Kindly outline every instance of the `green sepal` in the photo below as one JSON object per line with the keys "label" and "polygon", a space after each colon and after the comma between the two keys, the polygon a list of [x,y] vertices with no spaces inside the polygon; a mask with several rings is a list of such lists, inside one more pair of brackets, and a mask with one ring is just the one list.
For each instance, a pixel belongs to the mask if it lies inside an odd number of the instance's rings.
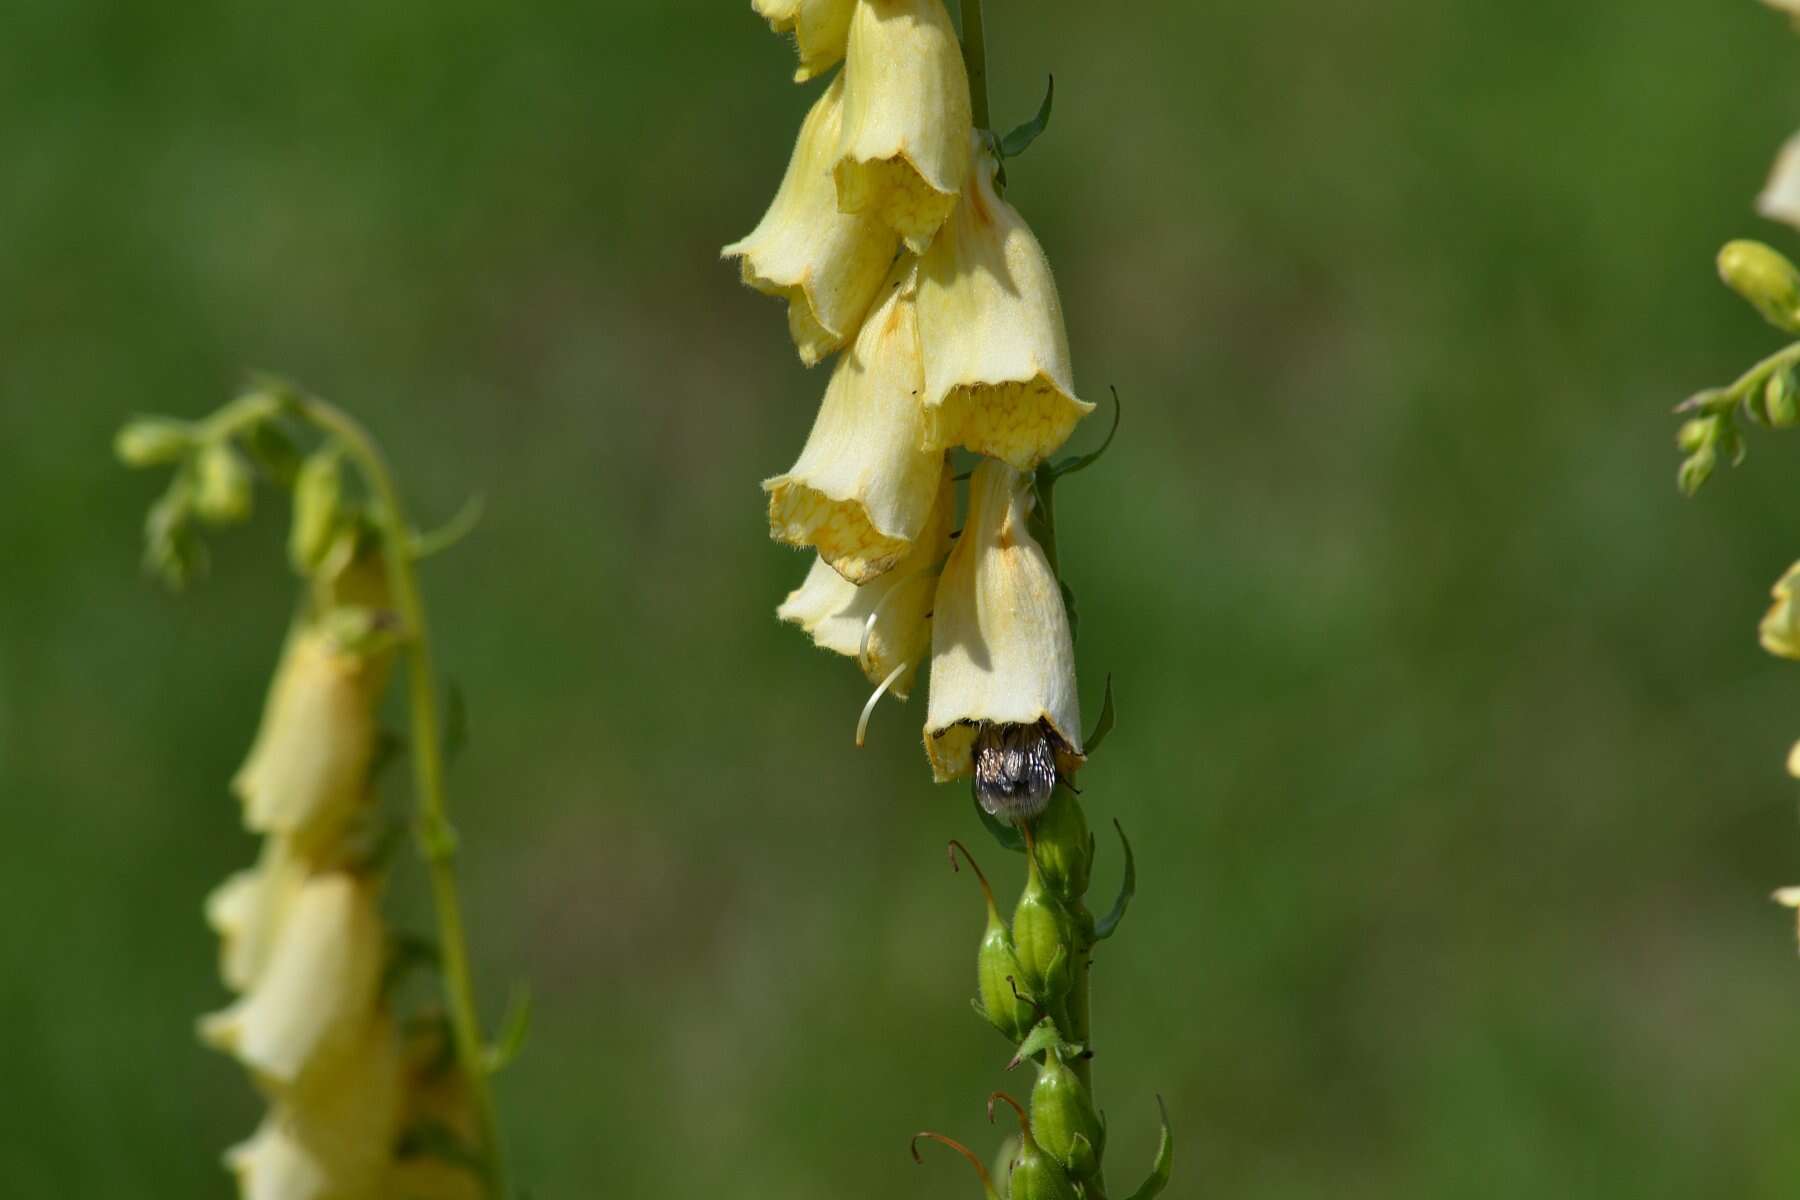
{"label": "green sepal", "polygon": [[1170,1181],[1172,1170],[1173,1145],[1166,1106],[1160,1094],[1157,1101],[1161,1115],[1161,1134],[1150,1178],[1126,1200],[1153,1200],[1162,1193]]}
{"label": "green sepal", "polygon": [[1024,837],[1018,828],[991,815],[982,806],[972,781],[970,791],[971,802],[975,812],[982,825],[1003,849],[1023,854],[1026,848]]}
{"label": "green sepal", "polygon": [[1089,1179],[1098,1171],[1099,1163],[1098,1154],[1089,1139],[1083,1133],[1076,1133],[1071,1140],[1068,1168],[1071,1175],[1078,1179]]}
{"label": "green sepal", "polygon": [[1046,129],[1052,112],[1054,93],[1054,78],[1052,74],[1048,79],[1046,93],[1034,117],[1016,127],[997,141],[997,150],[1001,158],[1007,159],[1019,157]]}
{"label": "green sepal", "polygon": [[1108,674],[1106,681],[1101,711],[1093,730],[1089,732],[1084,741],[1083,750],[1084,756],[1091,757],[1096,750],[1113,730],[1116,724],[1116,710],[1112,676]]}
{"label": "green sepal", "polygon": [[1119,835],[1125,855],[1124,873],[1120,892],[1109,912],[1094,925],[1094,936],[1096,941],[1106,940],[1116,931],[1135,895],[1136,885],[1134,856],[1129,842],[1120,823],[1115,819],[1113,823]]}
{"label": "green sepal", "polygon": [[498,1037],[487,1048],[483,1056],[482,1068],[489,1076],[503,1071],[515,1061],[528,1040],[532,1013],[532,995],[528,984],[518,983],[513,987]]}
{"label": "green sepal", "polygon": [[1099,447],[1090,452],[1047,464],[1040,468],[1040,480],[1046,475],[1051,484],[1067,476],[1084,470],[1094,465],[1103,457],[1112,445],[1118,431],[1122,415],[1122,405],[1116,387],[1109,387],[1115,406],[1113,421],[1105,438]]}
{"label": "green sepal", "polygon": [[1019,1044],[1014,1058],[1007,1063],[1006,1069],[1010,1071],[1027,1059],[1047,1050],[1053,1051],[1065,1059],[1079,1057],[1084,1051],[1082,1046],[1065,1041],[1053,1018],[1046,1016],[1039,1021]]}

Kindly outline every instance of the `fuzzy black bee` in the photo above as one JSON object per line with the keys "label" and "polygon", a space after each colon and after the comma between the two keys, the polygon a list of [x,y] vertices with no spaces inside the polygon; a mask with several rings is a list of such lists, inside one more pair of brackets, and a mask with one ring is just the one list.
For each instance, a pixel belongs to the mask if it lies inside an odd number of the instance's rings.
{"label": "fuzzy black bee", "polygon": [[994,817],[1020,823],[1034,818],[1046,808],[1058,778],[1052,737],[1042,724],[983,724],[973,746],[973,772],[977,794],[982,808]]}

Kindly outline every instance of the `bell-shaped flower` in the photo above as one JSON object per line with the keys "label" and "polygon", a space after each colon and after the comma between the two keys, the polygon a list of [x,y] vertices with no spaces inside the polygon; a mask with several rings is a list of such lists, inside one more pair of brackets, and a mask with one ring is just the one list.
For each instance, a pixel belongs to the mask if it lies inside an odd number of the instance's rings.
{"label": "bell-shaped flower", "polygon": [[776,33],[793,33],[800,62],[794,76],[795,82],[805,82],[821,74],[844,57],[850,24],[857,0],[752,0],[753,9],[766,19]]}
{"label": "bell-shaped flower", "polygon": [[267,1087],[290,1090],[332,1072],[363,1038],[374,1013],[384,964],[385,940],[372,884],[343,872],[331,872],[310,877],[291,902],[287,917],[252,988],[231,1007],[201,1019],[202,1040],[237,1057]]}
{"label": "bell-shaped flower", "polygon": [[1057,770],[1070,773],[1083,761],[1079,705],[1071,633],[1058,580],[1027,526],[1034,495],[1030,477],[990,459],[976,468],[970,481],[969,506],[964,526],[939,580],[932,619],[932,658],[925,746],[939,783],[971,775],[977,738],[994,727],[1032,727],[1044,733]]}
{"label": "bell-shaped flower", "polygon": [[297,1095],[280,1099],[252,1138],[226,1151],[225,1163],[237,1178],[243,1200],[395,1200],[388,1185],[401,1114],[403,1078],[398,1041],[391,1021],[383,1016],[370,1021],[354,1053],[338,1069]]}
{"label": "bell-shaped flower", "polygon": [[920,264],[917,315],[925,361],[924,412],[928,444],[939,448],[959,445],[1027,471],[1060,446],[1093,405],[1076,398],[1062,308],[1047,257],[1021,216],[994,188],[996,160],[976,137],[968,190]]}
{"label": "bell-shaped flower", "polygon": [[787,300],[790,331],[803,361],[810,367],[843,346],[855,333],[894,261],[898,237],[871,213],[849,214],[839,211],[833,171],[842,124],[845,77],[840,73],[815,104],[804,121],[784,179],[763,219],[747,237],[723,249],[723,256],[739,258],[743,282],[764,293]]}
{"label": "bell-shaped flower", "polygon": [[969,86],[957,36],[941,0],[859,0],[850,27],[845,73],[844,123],[835,173],[840,209],[848,213],[872,213],[898,233],[915,253],[922,253],[953,208],[966,180],[972,123]]}
{"label": "bell-shaped flower", "polygon": [[1782,147],[1763,190],[1757,198],[1756,207],[1761,216],[1800,228],[1800,134],[1794,134]]}
{"label": "bell-shaped flower", "polygon": [[790,545],[815,548],[821,557],[849,581],[863,584],[889,571],[909,554],[927,525],[940,482],[943,454],[923,447],[920,396],[922,373],[914,305],[914,260],[904,257],[884,283],[881,296],[852,346],[837,362],[814,426],[797,461],[788,472],[765,481],[772,537]]}
{"label": "bell-shaped flower", "polygon": [[350,816],[365,800],[378,734],[375,704],[386,678],[385,657],[344,649],[328,631],[309,623],[290,636],[274,680],[251,752],[232,783],[244,806],[245,824],[255,832],[286,835],[305,848],[335,841]]}
{"label": "bell-shaped flower", "polygon": [[1800,660],[1800,584],[1800,562],[1788,569],[1772,588],[1771,594],[1775,601],[1762,620],[1759,627],[1759,639],[1764,649],[1779,657]]}
{"label": "bell-shaped flower", "polygon": [[223,981],[236,992],[247,991],[259,978],[309,872],[309,865],[294,853],[285,839],[273,838],[266,841],[257,867],[234,874],[208,896],[204,909],[208,924],[221,938],[220,970]]}
{"label": "bell-shaped flower", "polygon": [[777,611],[781,619],[801,626],[821,648],[856,658],[870,682],[885,685],[904,700],[909,694],[918,668],[930,646],[930,615],[938,567],[949,549],[955,504],[953,477],[946,464],[928,526],[903,559],[891,571],[862,586],[850,583],[822,559],[816,559],[802,585],[791,593]]}

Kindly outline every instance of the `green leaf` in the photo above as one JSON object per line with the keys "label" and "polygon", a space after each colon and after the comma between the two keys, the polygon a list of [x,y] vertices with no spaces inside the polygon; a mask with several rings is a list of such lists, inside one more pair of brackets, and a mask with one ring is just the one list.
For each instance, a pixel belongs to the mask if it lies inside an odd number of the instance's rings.
{"label": "green leaf", "polygon": [[989,814],[981,805],[973,783],[971,783],[970,795],[974,809],[983,826],[1004,849],[1023,854],[1026,848],[1025,841],[1021,833],[1016,827]]}
{"label": "green leaf", "polygon": [[1102,444],[1095,450],[1086,454],[1068,458],[1047,466],[1045,472],[1052,482],[1066,476],[1084,470],[1093,465],[1108,451],[1118,431],[1122,415],[1122,404],[1116,387],[1109,387],[1115,406],[1113,422]]}
{"label": "green leaf", "polygon": [[1132,849],[1120,823],[1115,819],[1113,823],[1123,846],[1125,858],[1124,873],[1120,892],[1110,911],[1095,924],[1095,941],[1106,940],[1113,934],[1123,919],[1136,890],[1135,864]]}
{"label": "green leaf", "polygon": [[529,1032],[533,1000],[528,985],[516,984],[511,993],[506,1016],[501,1024],[499,1037],[485,1052],[483,1066],[488,1074],[498,1074],[514,1061],[525,1045]]}
{"label": "green leaf", "polygon": [[1083,746],[1084,754],[1090,757],[1116,726],[1116,713],[1112,677],[1109,673],[1106,682],[1101,712],[1094,728],[1087,736]]}
{"label": "green leaf", "polygon": [[1155,1200],[1167,1186],[1171,1178],[1173,1150],[1172,1140],[1165,1103],[1159,1094],[1157,1100],[1161,1116],[1161,1135],[1151,1174],[1142,1186],[1130,1196],[1127,1200]]}
{"label": "green leaf", "polygon": [[1049,78],[1046,94],[1036,114],[1031,120],[1016,127],[999,140],[998,150],[1001,157],[1007,159],[1019,157],[1047,127],[1052,109],[1054,94],[1054,75]]}

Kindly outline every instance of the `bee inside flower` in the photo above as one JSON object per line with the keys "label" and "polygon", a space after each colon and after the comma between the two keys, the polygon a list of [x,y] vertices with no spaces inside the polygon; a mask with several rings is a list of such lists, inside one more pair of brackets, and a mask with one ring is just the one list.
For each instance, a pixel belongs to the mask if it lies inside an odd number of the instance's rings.
{"label": "bee inside flower", "polygon": [[983,723],[976,735],[973,750],[973,773],[977,796],[983,809],[992,816],[1016,822],[1030,821],[1043,812],[1057,783],[1057,770],[1052,735],[1041,721],[1030,725]]}

